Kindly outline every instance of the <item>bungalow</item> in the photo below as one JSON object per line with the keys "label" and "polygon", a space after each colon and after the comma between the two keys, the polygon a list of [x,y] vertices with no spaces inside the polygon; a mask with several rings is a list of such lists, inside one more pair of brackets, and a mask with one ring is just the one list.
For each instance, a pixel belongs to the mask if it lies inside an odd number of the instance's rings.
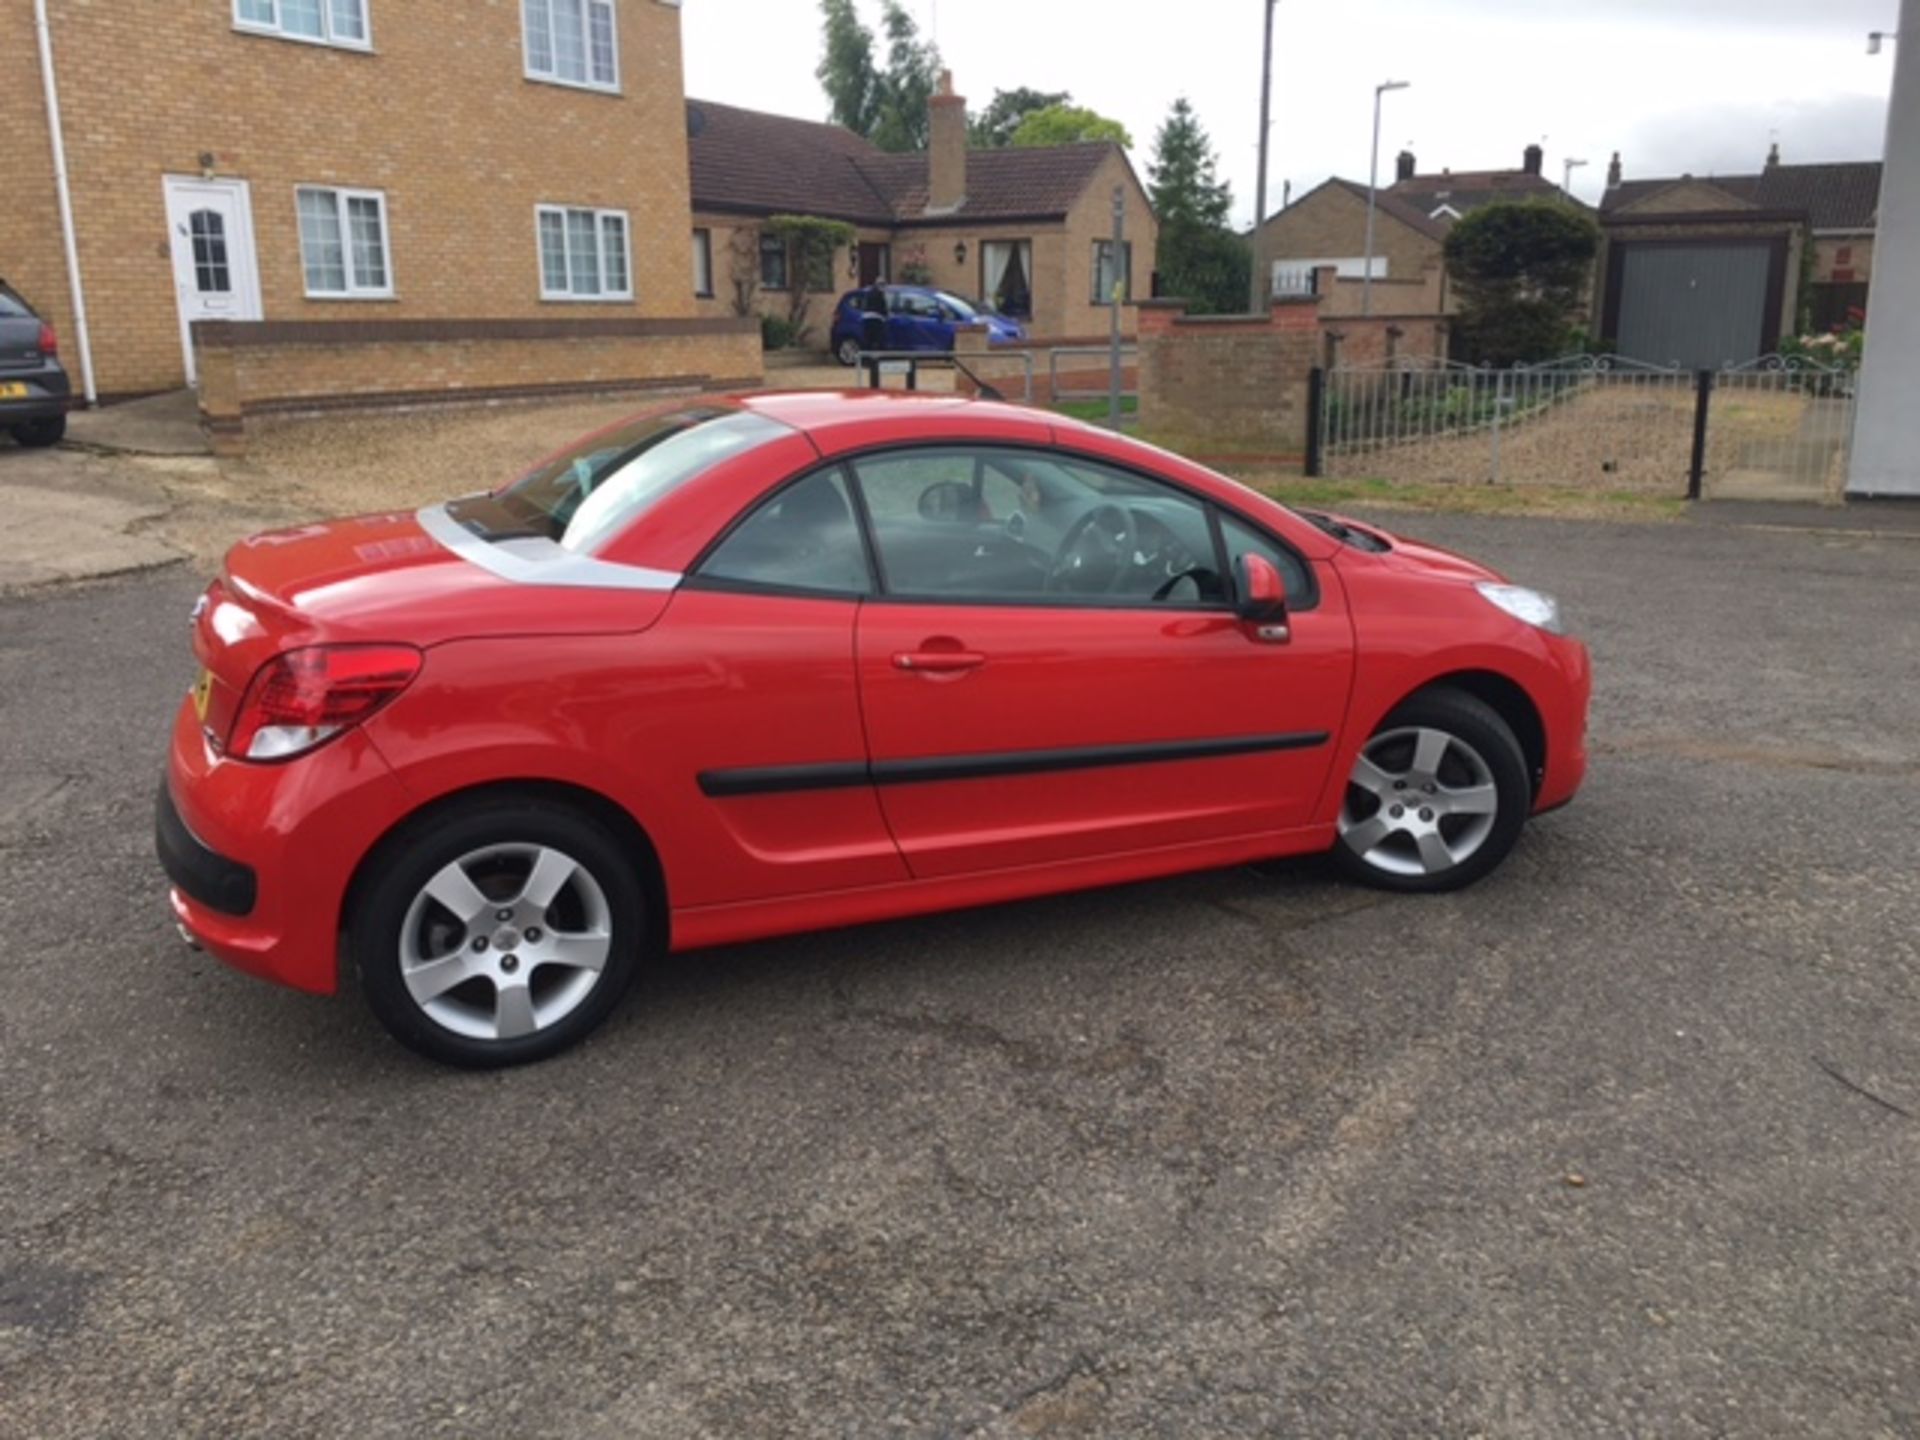
{"label": "bungalow", "polygon": [[[700,315],[790,314],[796,285],[813,297],[805,321],[817,341],[834,297],[855,286],[887,281],[934,284],[1028,321],[1036,333],[1050,338],[1106,336],[1110,295],[1118,279],[1130,298],[1147,293],[1157,232],[1151,205],[1122,148],[1107,141],[1035,148],[969,149],[964,102],[945,74],[930,107],[931,146],[926,153],[886,153],[844,128],[698,100],[687,102],[694,288]],[[761,228],[766,218],[783,214],[811,215],[849,223],[857,238],[812,274],[802,274],[786,244]],[[1117,186],[1125,197],[1126,250],[1116,263],[1112,250],[1112,197]],[[1136,317],[1130,305],[1123,312],[1123,327],[1132,334]]]}

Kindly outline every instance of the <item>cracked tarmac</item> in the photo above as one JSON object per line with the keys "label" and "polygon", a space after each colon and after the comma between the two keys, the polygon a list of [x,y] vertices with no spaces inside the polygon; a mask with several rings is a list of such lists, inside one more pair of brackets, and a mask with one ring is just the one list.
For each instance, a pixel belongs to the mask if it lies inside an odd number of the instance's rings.
{"label": "cracked tarmac", "polygon": [[391,1045],[354,1000],[318,1001],[244,979],[173,941],[149,832],[166,724],[190,670],[182,619],[200,581],[184,566],[0,600],[0,674],[7,696],[0,831],[9,874],[0,909],[0,1432],[37,1437],[194,1434],[411,1436],[1910,1435],[1920,1432],[1920,885],[1908,825],[1920,793],[1920,547],[1856,536],[1404,515],[1387,520],[1558,591],[1597,655],[1596,762],[1581,799],[1533,826],[1505,870],[1465,895],[1409,900],[1346,888],[1314,863],[1277,864],[681,957],[664,964],[591,1044],[540,1068],[481,1076],[430,1069]]}

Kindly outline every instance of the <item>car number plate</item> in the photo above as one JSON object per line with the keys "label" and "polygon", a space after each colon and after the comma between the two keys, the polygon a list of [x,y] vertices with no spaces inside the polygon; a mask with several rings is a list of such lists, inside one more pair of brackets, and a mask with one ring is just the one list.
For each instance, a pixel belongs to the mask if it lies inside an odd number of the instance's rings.
{"label": "car number plate", "polygon": [[210,671],[203,669],[192,687],[189,693],[197,718],[204,723],[206,719],[209,707],[213,678]]}
{"label": "car number plate", "polygon": [[9,383],[0,383],[0,400],[25,398],[28,392],[25,383],[11,382]]}

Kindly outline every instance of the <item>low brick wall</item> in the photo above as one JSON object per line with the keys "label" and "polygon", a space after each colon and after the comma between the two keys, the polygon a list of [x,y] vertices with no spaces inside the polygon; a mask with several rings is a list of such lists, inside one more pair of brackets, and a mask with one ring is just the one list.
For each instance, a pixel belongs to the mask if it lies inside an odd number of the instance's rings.
{"label": "low brick wall", "polygon": [[1172,445],[1200,455],[1251,457],[1293,463],[1304,457],[1308,419],[1308,375],[1319,361],[1323,335],[1315,297],[1276,299],[1265,315],[1188,316],[1183,300],[1149,301],[1140,305],[1140,429]]}
{"label": "low brick wall", "polygon": [[193,328],[202,418],[217,454],[242,453],[248,419],[266,415],[678,389],[695,390],[758,385],[764,377],[758,321],[725,317],[688,319],[512,320],[200,323]]}

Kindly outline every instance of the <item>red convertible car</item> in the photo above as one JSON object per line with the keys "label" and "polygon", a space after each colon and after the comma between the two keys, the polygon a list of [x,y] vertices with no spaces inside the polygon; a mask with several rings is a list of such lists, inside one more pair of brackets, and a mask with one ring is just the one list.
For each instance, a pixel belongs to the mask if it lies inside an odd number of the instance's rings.
{"label": "red convertible car", "polygon": [[619,422],[489,494],[260,535],[236,545],[191,617],[199,675],[179,709],[157,810],[157,843],[183,934],[242,971],[326,993],[350,965],[381,1021],[408,1046],[447,1062],[493,1066],[545,1057],[582,1037],[611,1010],[640,966],[659,953],[1327,849],[1355,878],[1405,892],[1453,889],[1485,875],[1509,852],[1528,817],[1568,801],[1582,780],[1590,677],[1585,647],[1562,634],[1555,602],[1458,556],[1359,524],[1289,509],[1193,463],[1130,439],[1031,409],[945,397],[856,391],[702,400]]}

